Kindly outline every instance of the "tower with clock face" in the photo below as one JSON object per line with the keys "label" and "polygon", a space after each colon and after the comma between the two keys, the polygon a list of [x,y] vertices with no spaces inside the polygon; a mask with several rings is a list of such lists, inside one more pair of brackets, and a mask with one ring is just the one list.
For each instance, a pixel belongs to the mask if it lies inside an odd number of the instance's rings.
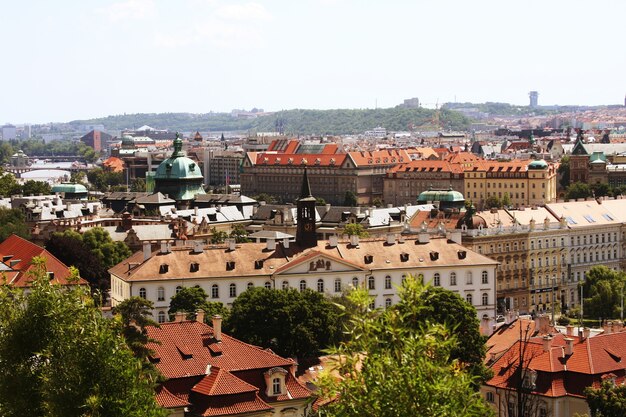
{"label": "tower with clock face", "polygon": [[297,201],[297,224],[296,241],[300,247],[308,248],[309,247],[317,246],[316,221],[316,213],[315,209],[316,205],[316,199],[312,196],[306,168],[305,167],[300,197]]}

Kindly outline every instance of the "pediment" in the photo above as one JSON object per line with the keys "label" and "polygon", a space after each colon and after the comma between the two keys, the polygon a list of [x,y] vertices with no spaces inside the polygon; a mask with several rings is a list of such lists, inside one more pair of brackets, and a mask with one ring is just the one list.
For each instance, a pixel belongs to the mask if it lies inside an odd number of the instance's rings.
{"label": "pediment", "polygon": [[365,271],[365,269],[358,265],[340,258],[317,251],[313,251],[292,260],[280,268],[276,273],[277,275],[294,274],[324,273],[339,272],[346,272],[355,271],[353,272]]}

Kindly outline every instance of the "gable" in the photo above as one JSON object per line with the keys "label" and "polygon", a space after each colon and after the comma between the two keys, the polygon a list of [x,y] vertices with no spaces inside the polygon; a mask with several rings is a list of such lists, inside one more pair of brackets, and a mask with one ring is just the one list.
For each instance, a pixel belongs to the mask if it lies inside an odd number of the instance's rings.
{"label": "gable", "polygon": [[276,275],[299,274],[307,274],[311,272],[323,273],[326,272],[337,272],[364,271],[365,269],[357,265],[350,262],[314,251],[314,252],[293,260],[277,270]]}

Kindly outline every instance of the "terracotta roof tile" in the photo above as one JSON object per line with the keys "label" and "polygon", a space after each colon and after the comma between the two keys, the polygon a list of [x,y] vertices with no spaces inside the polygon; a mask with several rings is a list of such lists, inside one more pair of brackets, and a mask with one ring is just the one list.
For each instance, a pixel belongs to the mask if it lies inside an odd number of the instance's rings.
{"label": "terracotta roof tile", "polygon": [[170,408],[185,407],[189,405],[189,402],[185,401],[174,395],[161,384],[156,390],[156,400],[158,404],[162,407],[166,408]]}
{"label": "terracotta roof tile", "polygon": [[213,366],[210,370],[210,374],[205,376],[200,382],[193,387],[192,391],[206,395],[218,395],[237,394],[245,392],[256,392],[257,388],[236,377],[229,372]]}

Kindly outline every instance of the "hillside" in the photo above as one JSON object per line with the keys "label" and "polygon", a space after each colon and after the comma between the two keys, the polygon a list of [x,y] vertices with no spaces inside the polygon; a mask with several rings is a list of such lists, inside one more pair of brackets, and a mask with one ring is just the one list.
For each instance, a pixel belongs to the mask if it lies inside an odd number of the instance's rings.
{"label": "hillside", "polygon": [[[73,125],[88,124],[103,124],[106,130],[115,131],[147,125],[157,129],[212,132],[235,131],[274,131],[278,120],[282,122],[286,134],[356,134],[380,126],[392,131],[408,131],[411,126],[415,129],[434,129],[435,111],[421,108],[414,109],[394,108],[386,109],[369,109],[357,110],[347,109],[325,110],[306,110],[300,109],[280,111],[272,114],[251,119],[237,119],[226,113],[209,113],[203,114],[181,113],[163,113],[119,115],[87,120],[77,120],[69,123]],[[469,127],[470,120],[457,112],[445,109],[440,111],[439,119],[442,129],[465,130]]]}

